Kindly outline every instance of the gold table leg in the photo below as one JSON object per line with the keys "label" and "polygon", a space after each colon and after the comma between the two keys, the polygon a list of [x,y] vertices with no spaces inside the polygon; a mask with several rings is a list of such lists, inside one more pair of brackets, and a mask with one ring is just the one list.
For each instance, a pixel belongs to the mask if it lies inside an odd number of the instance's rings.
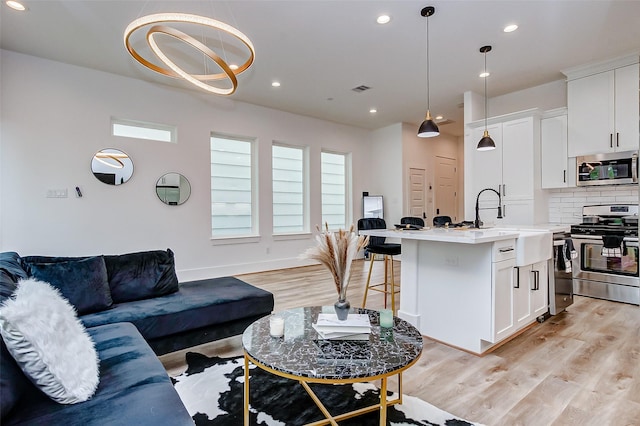
{"label": "gold table leg", "polygon": [[249,426],[249,360],[245,353],[244,360],[244,425]]}

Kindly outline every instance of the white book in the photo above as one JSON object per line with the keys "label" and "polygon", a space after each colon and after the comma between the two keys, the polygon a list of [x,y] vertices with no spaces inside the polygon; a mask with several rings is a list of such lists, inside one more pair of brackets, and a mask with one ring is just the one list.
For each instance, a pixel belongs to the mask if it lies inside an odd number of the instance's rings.
{"label": "white book", "polygon": [[318,334],[321,339],[330,340],[369,340],[370,330],[366,332],[360,332],[352,333],[354,332],[337,331],[326,331],[319,327],[315,324],[312,325]]}
{"label": "white book", "polygon": [[343,321],[338,320],[336,314],[319,313],[317,321],[314,325],[314,328],[322,330],[324,332],[339,332],[355,334],[360,333],[370,333],[371,326],[368,314],[349,314],[347,320]]}

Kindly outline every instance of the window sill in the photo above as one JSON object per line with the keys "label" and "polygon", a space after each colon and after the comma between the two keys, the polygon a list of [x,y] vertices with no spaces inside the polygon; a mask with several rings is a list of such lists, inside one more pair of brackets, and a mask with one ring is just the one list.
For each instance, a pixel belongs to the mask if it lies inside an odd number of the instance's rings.
{"label": "window sill", "polygon": [[234,237],[217,237],[211,238],[212,245],[223,245],[242,244],[259,243],[262,238],[259,236],[236,236]]}
{"label": "window sill", "polygon": [[313,235],[309,232],[305,232],[303,233],[280,234],[273,234],[273,240],[276,241],[302,240],[310,239]]}

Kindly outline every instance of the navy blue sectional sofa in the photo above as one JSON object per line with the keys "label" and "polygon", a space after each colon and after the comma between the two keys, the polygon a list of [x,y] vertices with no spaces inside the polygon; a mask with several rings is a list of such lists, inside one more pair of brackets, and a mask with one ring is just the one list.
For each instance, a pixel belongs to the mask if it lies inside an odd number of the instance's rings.
{"label": "navy blue sectional sofa", "polygon": [[100,361],[100,383],[94,396],[86,402],[70,405],[58,404],[37,389],[22,372],[0,338],[0,404],[2,425],[95,425],[118,424],[155,425],[161,424],[180,425],[193,423],[172,385],[157,355],[240,334],[253,321],[270,313],[274,305],[273,295],[233,277],[226,277],[179,283],[176,278],[173,252],[160,250],[112,256],[67,257],[21,256],[13,252],[0,253],[0,303],[12,294],[19,279],[33,277],[54,285],[75,306],[79,317],[94,341]]}

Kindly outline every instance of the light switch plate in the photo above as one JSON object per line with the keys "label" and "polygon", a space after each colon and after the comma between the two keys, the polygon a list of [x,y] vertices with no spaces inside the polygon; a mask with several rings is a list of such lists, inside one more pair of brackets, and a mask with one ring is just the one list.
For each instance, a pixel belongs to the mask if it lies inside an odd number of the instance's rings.
{"label": "light switch plate", "polygon": [[64,189],[48,189],[46,193],[46,197],[49,198],[67,198],[68,196],[68,192],[67,188],[62,188]]}

